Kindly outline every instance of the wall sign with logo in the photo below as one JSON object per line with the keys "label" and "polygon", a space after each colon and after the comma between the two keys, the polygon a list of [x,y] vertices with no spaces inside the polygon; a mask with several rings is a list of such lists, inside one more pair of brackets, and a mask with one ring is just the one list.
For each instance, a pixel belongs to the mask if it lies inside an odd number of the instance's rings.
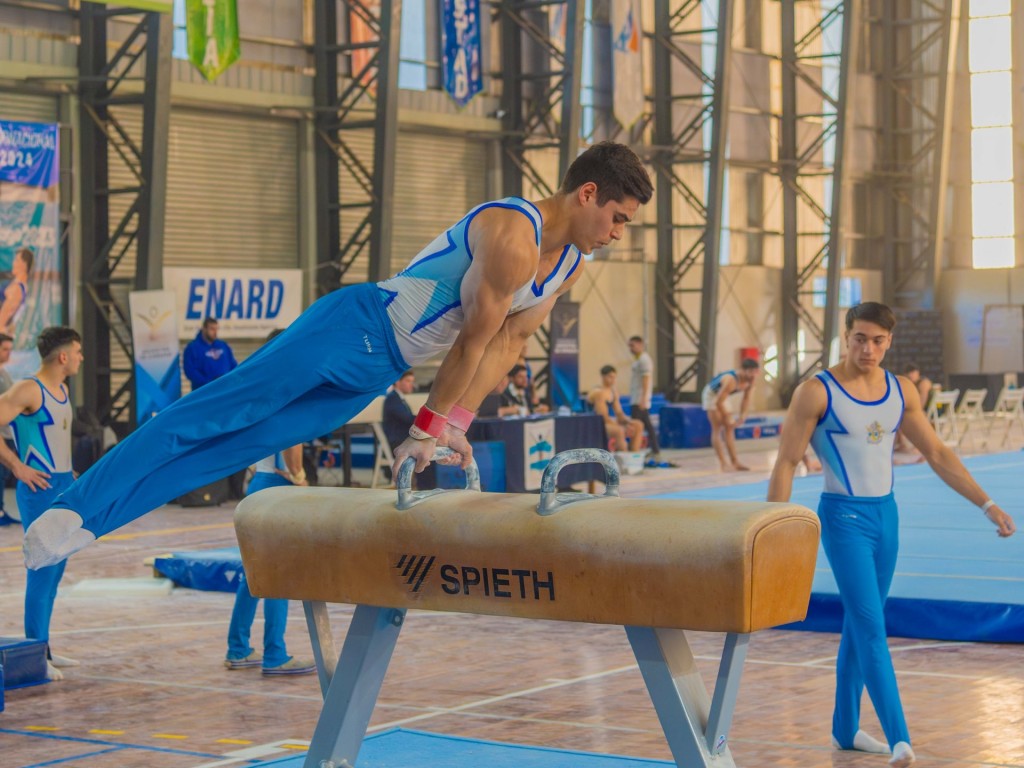
{"label": "wall sign with logo", "polygon": [[246,270],[193,267],[166,267],[163,271],[164,287],[176,293],[176,312],[180,339],[194,338],[206,316],[219,320],[219,337],[224,338],[261,338],[274,329],[287,327],[302,311],[302,270],[250,269]]}

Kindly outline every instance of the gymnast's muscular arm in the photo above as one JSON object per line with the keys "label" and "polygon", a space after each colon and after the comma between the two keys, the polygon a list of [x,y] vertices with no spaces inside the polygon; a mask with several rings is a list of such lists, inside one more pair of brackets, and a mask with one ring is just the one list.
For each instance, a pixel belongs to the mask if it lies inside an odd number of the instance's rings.
{"label": "gymnast's muscular arm", "polygon": [[795,469],[803,458],[818,420],[827,408],[827,396],[823,384],[815,378],[800,384],[795,391],[782,428],[778,455],[770,480],[767,501],[774,502],[789,502],[792,490],[792,481]]}
{"label": "gymnast's muscular arm", "polygon": [[[459,334],[441,364],[425,405],[436,413],[447,415],[453,406],[463,398],[476,379],[485,355],[495,342],[495,338],[502,335],[515,292],[537,274],[539,255],[532,222],[520,213],[493,207],[480,213],[470,227],[469,240],[473,261],[462,282],[461,298],[464,321]],[[408,438],[394,452],[396,472],[406,457],[415,457],[417,473],[426,467],[435,448],[435,441]],[[509,368],[506,367],[488,380],[474,404],[474,409]]]}
{"label": "gymnast's muscular arm", "polygon": [[[904,434],[921,453],[932,468],[946,484],[976,506],[982,506],[989,497],[973,478],[950,447],[941,440],[925,415],[916,386],[903,376],[897,376],[905,404],[901,428]],[[1014,533],[1015,527],[1012,518],[996,504],[984,512],[991,522],[997,526],[999,536],[1008,537]]]}
{"label": "gymnast's muscular arm", "polygon": [[[31,380],[23,380],[18,382],[0,397],[0,424],[8,425],[21,413],[33,413],[42,407],[42,393],[38,384]],[[49,488],[49,474],[29,467],[21,461],[15,453],[9,449],[4,441],[0,439],[0,461],[11,470],[15,477],[35,491]]]}

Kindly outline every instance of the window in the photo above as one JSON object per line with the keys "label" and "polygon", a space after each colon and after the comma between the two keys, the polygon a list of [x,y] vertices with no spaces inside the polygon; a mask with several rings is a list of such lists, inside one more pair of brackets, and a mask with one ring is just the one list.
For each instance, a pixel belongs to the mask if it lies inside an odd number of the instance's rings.
{"label": "window", "polygon": [[1012,63],[1010,0],[970,0],[968,29],[971,102],[972,229],[972,263],[975,268],[1007,268],[1016,265],[1015,250],[1012,101],[1011,67]]}

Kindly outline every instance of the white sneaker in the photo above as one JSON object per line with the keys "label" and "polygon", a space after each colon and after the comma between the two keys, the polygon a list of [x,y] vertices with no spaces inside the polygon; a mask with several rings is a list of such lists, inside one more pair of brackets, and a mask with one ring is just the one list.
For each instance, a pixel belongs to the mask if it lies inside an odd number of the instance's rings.
{"label": "white sneaker", "polygon": [[910,745],[906,742],[899,742],[893,747],[892,756],[888,763],[895,768],[907,768],[915,762],[916,757]]}
{"label": "white sneaker", "polygon": [[58,681],[63,680],[64,676],[62,672],[58,669],[48,660],[47,663],[47,673],[46,678],[51,681]]}
{"label": "white sneaker", "polygon": [[51,651],[50,662],[54,667],[61,668],[76,667],[80,665],[80,662],[71,658],[54,654]]}

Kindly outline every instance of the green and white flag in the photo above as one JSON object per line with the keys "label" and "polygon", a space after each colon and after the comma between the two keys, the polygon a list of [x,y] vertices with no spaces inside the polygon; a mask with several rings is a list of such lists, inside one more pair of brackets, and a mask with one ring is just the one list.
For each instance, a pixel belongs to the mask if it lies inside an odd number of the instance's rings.
{"label": "green and white flag", "polygon": [[215,79],[238,59],[240,52],[236,0],[186,0],[187,28],[189,59],[210,82]]}

